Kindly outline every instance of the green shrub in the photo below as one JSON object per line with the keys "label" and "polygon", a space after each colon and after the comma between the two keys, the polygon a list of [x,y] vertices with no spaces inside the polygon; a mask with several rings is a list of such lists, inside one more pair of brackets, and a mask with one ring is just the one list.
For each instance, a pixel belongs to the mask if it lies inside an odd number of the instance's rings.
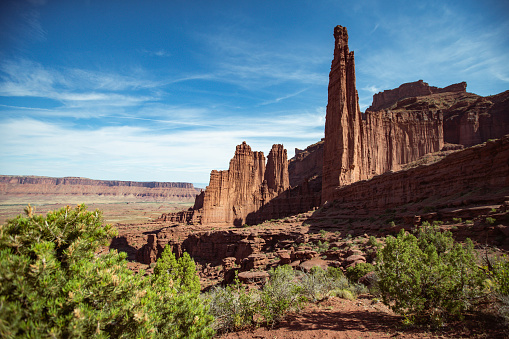
{"label": "green shrub", "polygon": [[486,223],[490,225],[493,225],[496,221],[496,219],[492,217],[486,217]]}
{"label": "green shrub", "polygon": [[328,275],[326,271],[319,267],[313,267],[310,272],[304,275],[301,280],[302,288],[302,292],[305,297],[309,300],[314,302],[323,299],[330,290],[333,279]]}
{"label": "green shrub", "polygon": [[329,243],[326,241],[323,242],[323,243],[319,240],[317,244],[317,252],[321,253],[327,251],[329,247]]}
{"label": "green shrub", "polygon": [[369,236],[368,244],[371,246],[378,247],[380,246],[380,244],[374,236]]}
{"label": "green shrub", "polygon": [[329,266],[328,268],[327,266],[327,276],[335,280],[343,279],[344,277],[344,275],[341,269],[339,268]]}
{"label": "green shrub", "polygon": [[452,221],[455,223],[461,223],[462,222],[462,218],[452,218]]}
{"label": "green shrub", "polygon": [[505,319],[506,323],[509,323],[509,260],[507,256],[504,256],[493,265],[493,269],[492,276],[494,284],[494,289],[495,295],[498,301],[498,311],[501,316]]}
{"label": "green shrub", "polygon": [[347,289],[333,289],[329,294],[330,296],[334,296],[340,298],[349,300],[353,300],[356,298],[353,292]]}
{"label": "green shrub", "polygon": [[389,236],[386,240],[386,245],[379,253],[377,271],[379,278],[378,283],[384,302],[397,312],[406,316],[408,321],[430,323],[434,325],[439,325],[447,318],[454,315],[461,316],[465,310],[469,309],[482,291],[484,278],[477,266],[472,242],[467,238],[465,246],[455,243],[450,232],[440,232],[429,224],[417,230],[417,237],[402,230],[396,238]]}
{"label": "green shrub", "polygon": [[273,325],[283,319],[284,317],[289,311],[296,310],[300,307],[302,300],[301,294],[302,288],[296,278],[295,273],[291,267],[287,265],[283,265],[269,271],[270,278],[269,282],[265,284],[260,294],[260,302],[258,310],[260,314],[265,320],[267,324]]}
{"label": "green shrub", "polygon": [[222,332],[233,330],[238,330],[253,323],[258,304],[260,299],[258,291],[248,291],[239,281],[237,276],[233,284],[226,287],[217,287],[207,294],[206,298],[208,301],[210,312],[215,317],[214,328]]}
{"label": "green shrub", "polygon": [[368,273],[374,271],[374,268],[375,269],[373,265],[369,263],[359,263],[354,266],[348,267],[346,271],[346,275],[349,280],[353,282],[356,282],[362,277]]}
{"label": "green shrub", "polygon": [[148,337],[199,338],[213,336],[213,330],[208,326],[212,319],[199,300],[196,292],[191,289],[180,292],[166,279],[133,274],[126,266],[126,254],[113,251],[103,255],[95,255],[100,246],[107,245],[116,232],[110,225],[103,225],[100,211],[88,212],[83,204],[74,208],[66,207],[43,216],[34,214],[30,205],[26,210],[27,216],[20,216],[0,226],[0,336],[5,338],[20,337],[75,337],[79,338],[130,337]]}

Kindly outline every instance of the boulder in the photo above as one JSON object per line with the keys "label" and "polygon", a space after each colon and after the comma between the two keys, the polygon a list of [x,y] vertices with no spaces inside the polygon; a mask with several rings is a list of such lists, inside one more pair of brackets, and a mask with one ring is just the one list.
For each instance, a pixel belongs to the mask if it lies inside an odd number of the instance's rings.
{"label": "boulder", "polygon": [[268,272],[262,271],[248,271],[244,272],[240,272],[238,275],[239,280],[243,283],[249,284],[258,283],[264,283],[268,280],[269,276]]}

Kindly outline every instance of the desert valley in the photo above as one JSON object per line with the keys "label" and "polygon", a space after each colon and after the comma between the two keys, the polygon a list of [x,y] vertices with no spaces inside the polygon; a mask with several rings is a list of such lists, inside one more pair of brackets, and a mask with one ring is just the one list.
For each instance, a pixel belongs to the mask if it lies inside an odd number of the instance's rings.
{"label": "desert valley", "polygon": [[[211,170],[209,185],[201,190],[189,183],[106,181],[70,177],[0,176],[0,216],[3,223],[19,214],[29,202],[40,215],[63,206],[86,203],[90,210],[103,209],[105,221],[118,228],[118,234],[100,253],[114,249],[127,254],[128,266],[135,273],[153,274],[158,260],[168,246],[178,259],[187,252],[196,263],[202,292],[239,281],[250,289],[261,289],[270,281],[273,270],[284,265],[304,274],[320,268],[325,271],[332,268],[349,275],[353,283],[359,283],[357,298],[321,297],[318,302],[306,304],[301,312],[290,313],[273,326],[240,326],[234,331],[228,327],[221,335],[227,338],[274,338],[405,337],[503,337],[509,334],[507,326],[497,317],[494,300],[466,313],[464,321],[451,320],[437,330],[416,326],[404,326],[402,317],[369,292],[379,252],[388,238],[423,225],[433,225],[442,232],[450,232],[455,241],[463,242],[469,237],[479,258],[494,263],[509,252],[509,91],[485,97],[468,92],[466,82],[439,88],[420,80],[374,94],[372,105],[363,112],[359,109],[354,53],[349,50],[347,28],[338,25],[334,30],[334,55],[329,76],[328,97],[325,125],[325,137],[304,149],[296,149],[294,158],[289,159],[284,145],[274,144],[267,154],[239,140],[227,170]],[[373,268],[352,278],[356,265]]]}

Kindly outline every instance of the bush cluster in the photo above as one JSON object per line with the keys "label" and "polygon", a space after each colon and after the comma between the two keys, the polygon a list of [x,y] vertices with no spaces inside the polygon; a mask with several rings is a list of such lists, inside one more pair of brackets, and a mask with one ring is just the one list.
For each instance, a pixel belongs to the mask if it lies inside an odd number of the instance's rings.
{"label": "bush cluster", "polygon": [[271,326],[283,319],[288,312],[298,310],[303,302],[319,300],[330,295],[351,299],[355,298],[357,294],[364,290],[360,286],[350,284],[339,269],[330,268],[326,271],[320,268],[314,268],[308,273],[293,270],[289,265],[283,265],[269,271],[270,279],[261,290],[249,289],[239,283],[238,278],[235,283],[226,287],[217,287],[206,295],[210,309],[216,320],[215,328],[221,332],[238,329],[258,323],[262,323]]}
{"label": "bush cluster", "polygon": [[346,270],[346,276],[353,282],[358,282],[359,279],[369,273],[374,271],[375,267],[372,264],[368,263],[359,263],[354,266],[348,267]]}
{"label": "bush cluster", "polygon": [[74,208],[66,207],[43,216],[35,214],[30,205],[26,210],[26,216],[19,216],[0,227],[0,338],[27,337],[62,337],[85,338],[132,337],[156,338],[161,337],[184,338],[196,338],[211,337],[214,333],[209,325],[213,319],[199,298],[199,286],[193,261],[186,255],[178,260],[167,250],[157,263],[154,274],[149,277],[134,273],[126,266],[126,254],[111,251],[103,255],[95,254],[100,246],[106,245],[116,232],[111,226],[102,224],[101,213],[97,211],[89,212],[83,204]]}
{"label": "bush cluster", "polygon": [[468,238],[464,245],[454,242],[451,232],[440,232],[437,227],[426,224],[416,230],[416,236],[401,231],[396,238],[389,236],[386,240],[386,245],[379,253],[377,272],[379,279],[378,283],[384,302],[392,307],[394,311],[404,315],[409,322],[428,323],[439,325],[452,316],[461,316],[465,310],[471,308],[476,299],[483,293],[485,276],[482,271],[478,268],[472,242]]}

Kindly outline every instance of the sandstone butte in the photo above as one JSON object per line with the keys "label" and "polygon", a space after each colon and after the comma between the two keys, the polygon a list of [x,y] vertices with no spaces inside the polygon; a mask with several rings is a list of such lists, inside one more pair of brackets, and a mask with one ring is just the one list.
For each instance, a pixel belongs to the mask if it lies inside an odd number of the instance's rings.
{"label": "sandstone butte", "polygon": [[363,113],[359,110],[358,96],[356,88],[354,51],[349,51],[347,28],[338,25],[334,30],[334,55],[329,76],[328,99],[325,128],[325,138],[303,150],[296,149],[295,157],[288,162],[283,145],[274,145],[269,155],[267,166],[262,152],[252,152],[247,144],[238,145],[228,171],[212,171],[209,186],[196,199],[194,207],[187,211],[162,215],[160,221],[199,223],[206,225],[221,223],[239,225],[250,224],[303,212],[337,198],[337,189],[391,171],[396,171],[428,154],[446,150],[457,150],[509,134],[509,91],[486,98],[467,92],[465,82],[441,88],[431,86],[422,80],[404,84],[395,89],[384,91],[373,96],[373,104]]}

